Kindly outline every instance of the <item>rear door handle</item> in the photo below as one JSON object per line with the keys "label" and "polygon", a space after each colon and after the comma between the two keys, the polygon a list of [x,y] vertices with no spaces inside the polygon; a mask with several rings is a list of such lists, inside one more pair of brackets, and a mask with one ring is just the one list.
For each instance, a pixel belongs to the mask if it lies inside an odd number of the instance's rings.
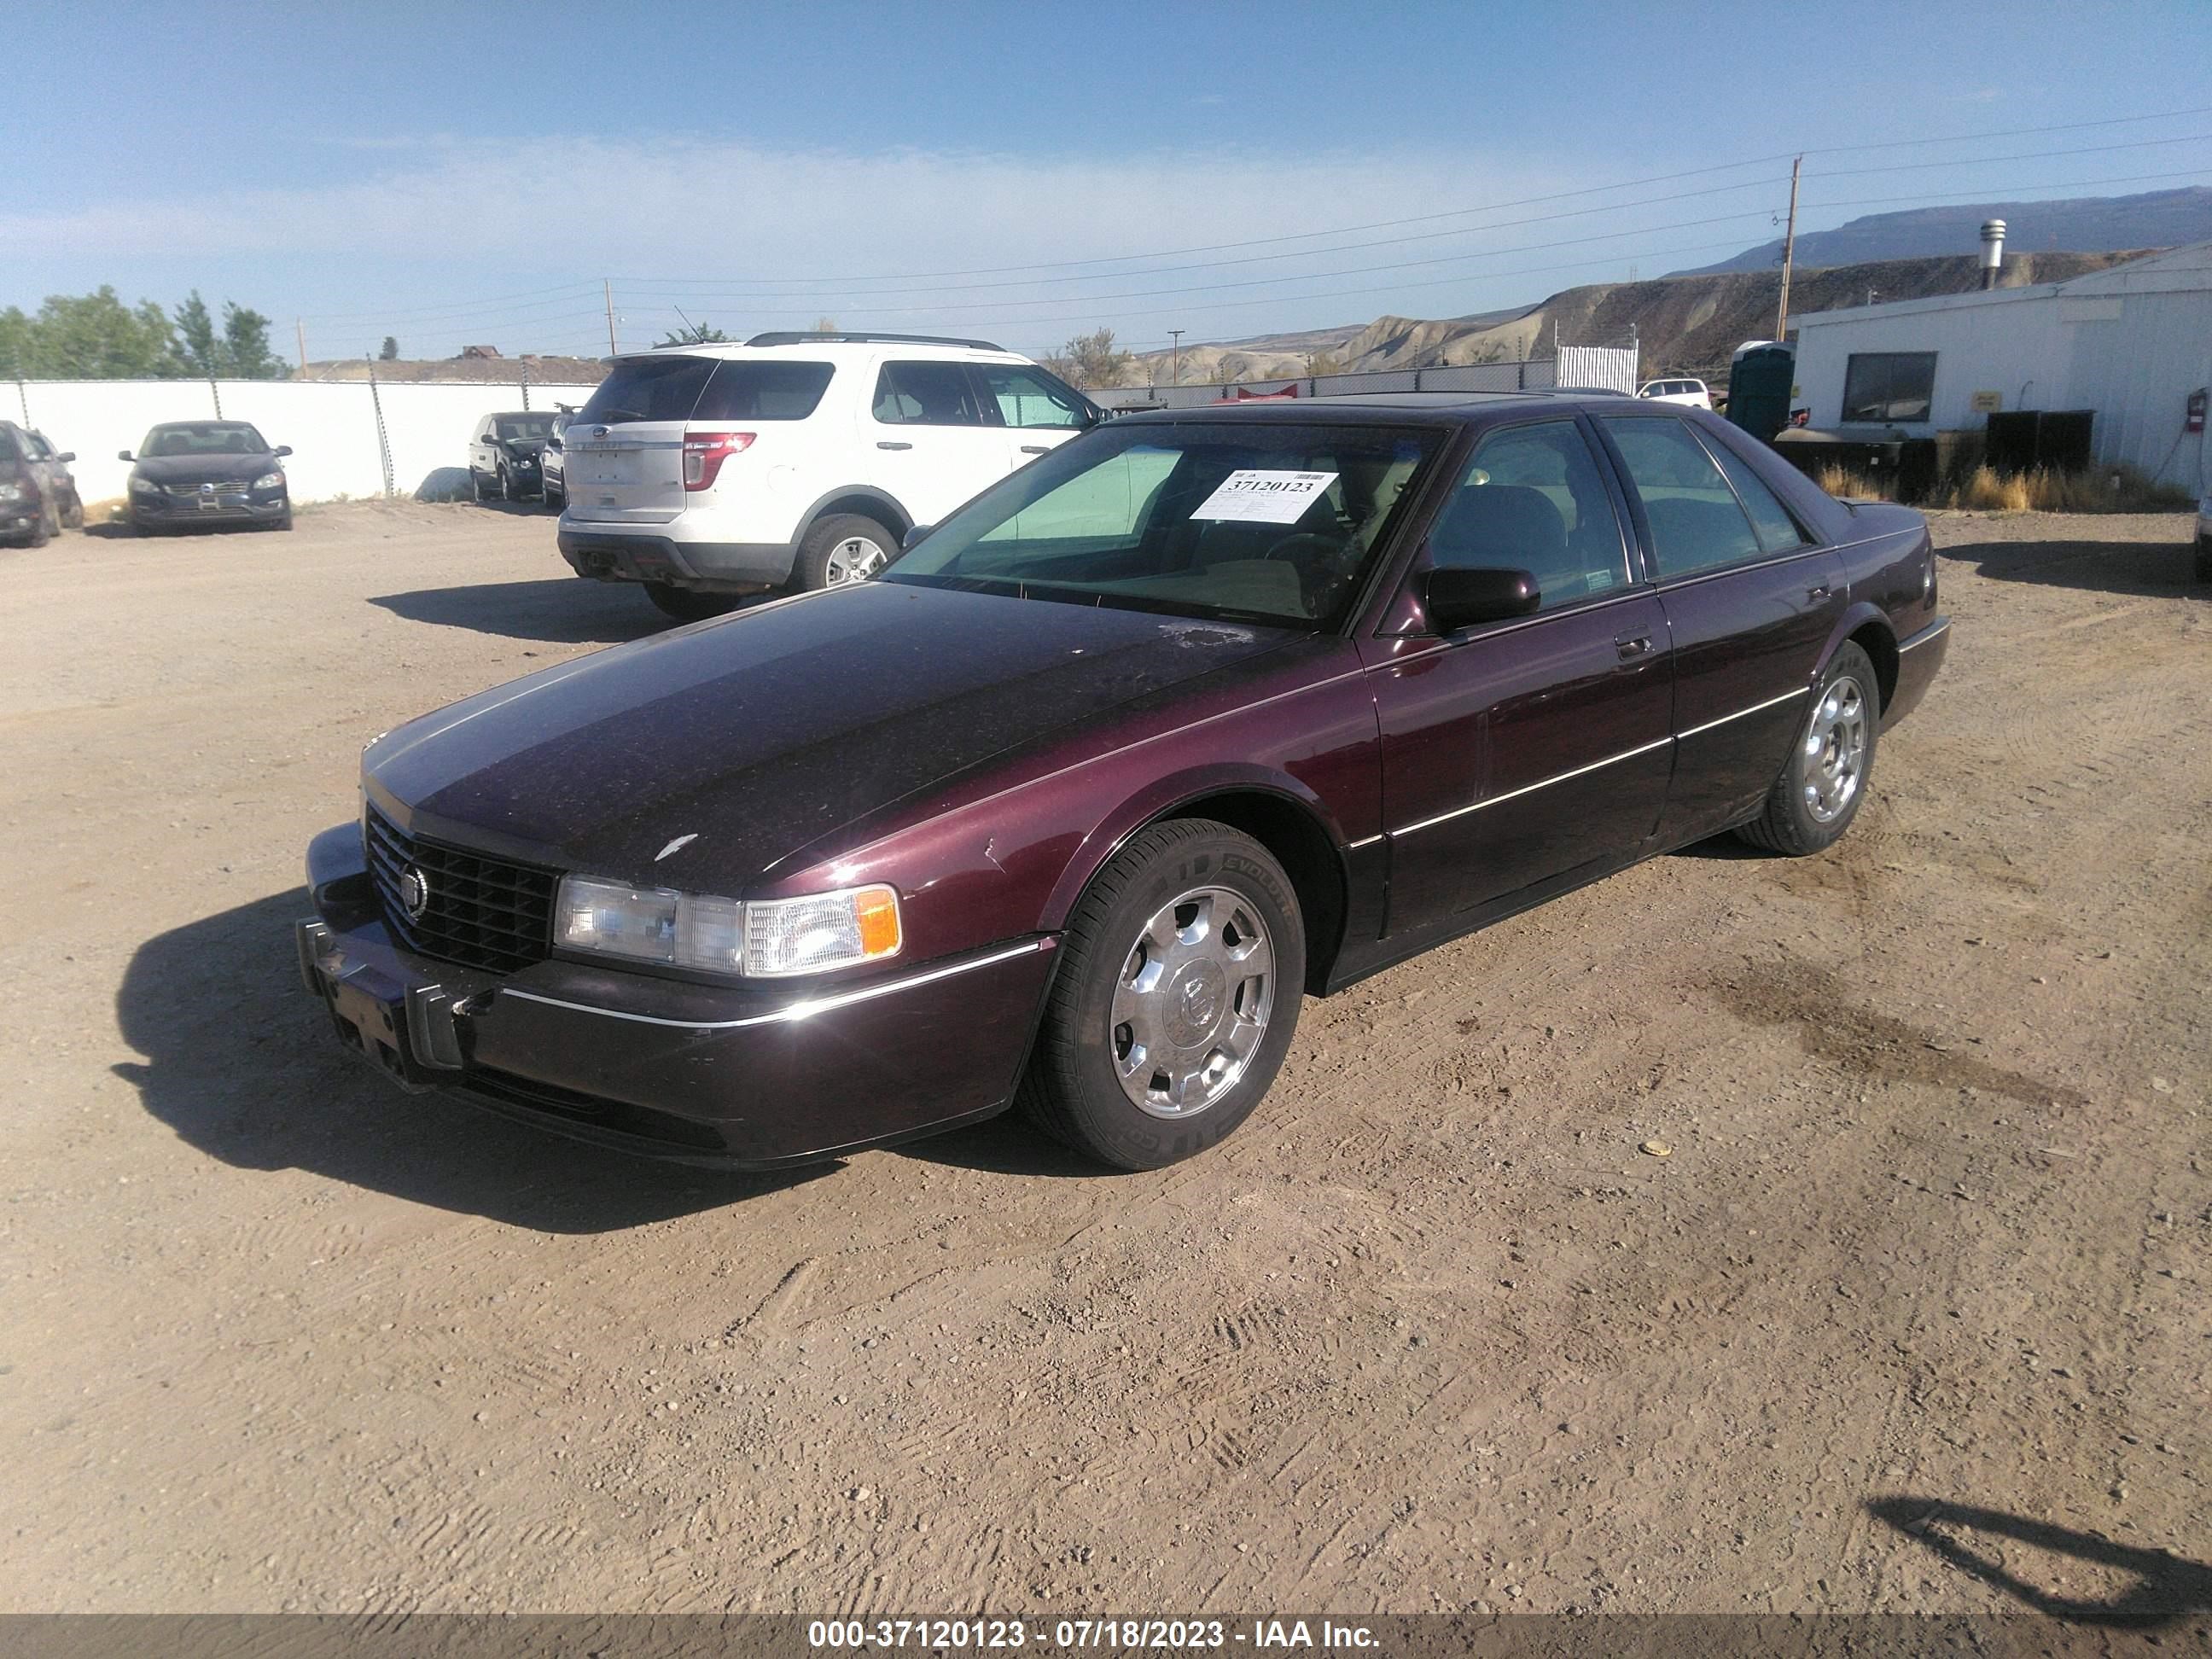
{"label": "rear door handle", "polygon": [[908,441],[878,441],[876,446],[879,450],[894,451],[909,451],[914,446]]}
{"label": "rear door handle", "polygon": [[1826,600],[1832,595],[1832,590],[1830,586],[1823,584],[1815,586],[1808,591],[1807,598],[1809,603],[1818,604]]}
{"label": "rear door handle", "polygon": [[1631,660],[1650,654],[1653,648],[1652,640],[1647,635],[1625,635],[1616,636],[1615,644],[1618,655],[1622,660]]}

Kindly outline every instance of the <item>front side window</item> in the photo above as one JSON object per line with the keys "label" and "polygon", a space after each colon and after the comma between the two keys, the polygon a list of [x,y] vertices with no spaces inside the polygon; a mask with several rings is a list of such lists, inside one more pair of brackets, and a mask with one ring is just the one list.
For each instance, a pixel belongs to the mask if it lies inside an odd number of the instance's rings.
{"label": "front side window", "polygon": [[976,426],[983,423],[966,367],[955,362],[907,362],[885,363],[880,371],[873,406],[875,419],[883,423],[945,426]]}
{"label": "front side window", "polygon": [[1604,416],[1604,428],[1620,453],[1645,513],[1660,580],[1677,578],[1761,556],[1763,548],[1736,495],[1711,456],[1681,421],[1668,418]]}
{"label": "front side window", "polygon": [[670,356],[618,361],[577,416],[579,422],[604,424],[687,421],[717,365],[714,358]]}
{"label": "front side window", "polygon": [[881,580],[1006,594],[1014,597],[1245,620],[1312,630],[1339,626],[1408,498],[1443,443],[1436,430],[1214,421],[1106,427],[1070,441],[988,490],[890,566]]}
{"label": "front side window", "polygon": [[1085,413],[1070,390],[1034,369],[985,364],[977,368],[1006,427],[1078,428],[1086,424]]}
{"label": "front side window", "polygon": [[1841,419],[1847,422],[1926,422],[1930,418],[1936,356],[1935,353],[1852,353],[1848,359]]}
{"label": "front side window", "polygon": [[1588,444],[1573,420],[1560,420],[1506,428],[1485,437],[1428,538],[1432,564],[1441,567],[1488,567],[1526,570],[1535,578],[1544,611],[1620,588],[1629,581],[1625,546],[1612,502]]}
{"label": "front side window", "polygon": [[720,363],[690,417],[695,421],[801,421],[811,416],[834,376],[834,365],[822,362],[730,360]]}

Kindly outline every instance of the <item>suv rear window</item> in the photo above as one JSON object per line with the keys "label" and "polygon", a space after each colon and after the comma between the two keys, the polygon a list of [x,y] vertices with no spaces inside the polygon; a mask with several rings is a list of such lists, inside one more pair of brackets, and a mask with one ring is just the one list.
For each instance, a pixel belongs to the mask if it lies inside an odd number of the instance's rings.
{"label": "suv rear window", "polygon": [[689,418],[717,363],[712,359],[690,357],[655,357],[617,362],[576,417],[579,422],[611,424],[639,422],[682,422]]}
{"label": "suv rear window", "polygon": [[813,413],[832,378],[835,366],[828,362],[728,360],[720,363],[690,416],[692,420],[803,421]]}

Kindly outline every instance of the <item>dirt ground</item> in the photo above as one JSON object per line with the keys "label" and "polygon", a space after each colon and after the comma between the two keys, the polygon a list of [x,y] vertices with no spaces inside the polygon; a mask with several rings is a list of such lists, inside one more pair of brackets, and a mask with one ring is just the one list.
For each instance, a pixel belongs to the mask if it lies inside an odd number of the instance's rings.
{"label": "dirt ground", "polygon": [[296,532],[147,542],[86,534],[0,558],[7,1156],[0,1223],[0,1608],[914,1611],[1990,1610],[2121,1596],[2142,1581],[2211,1603],[2211,1024],[2212,596],[2187,586],[2186,519],[1942,518],[1942,584],[1956,644],[1927,706],[1884,740],[1867,810],[1839,849],[1801,863],[1717,844],[1656,861],[1306,1008],[1288,1066],[1263,1110],[1217,1152],[1157,1175],[1086,1170],[1009,1121],[794,1176],[739,1179],[626,1161],[392,1087],[338,1050],[291,963],[305,842],[352,812],[362,744],[404,717],[507,677],[661,625],[641,596],[570,579],[542,514],[406,505],[303,511]]}

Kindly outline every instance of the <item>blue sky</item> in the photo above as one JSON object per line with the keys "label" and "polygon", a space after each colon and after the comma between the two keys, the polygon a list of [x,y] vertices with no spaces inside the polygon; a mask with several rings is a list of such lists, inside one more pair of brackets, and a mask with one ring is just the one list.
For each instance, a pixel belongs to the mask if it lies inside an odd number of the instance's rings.
{"label": "blue sky", "polygon": [[970,333],[1039,349],[1100,323],[1139,348],[1367,319],[1382,313],[1442,317],[1534,300],[1563,287],[1706,264],[1778,234],[1791,151],[1809,149],[1801,227],[1820,229],[1869,211],[1948,200],[2117,193],[2212,181],[2212,112],[2133,118],[2211,104],[2212,3],[1606,6],[1452,4],[602,4],[28,7],[9,21],[9,58],[49,70],[15,80],[8,191],[0,195],[0,305],[112,283],[128,298],[233,297],[271,314],[283,347],[304,317],[311,357],[361,355],[392,333],[410,356],[447,356],[477,340],[516,350],[605,351],[600,279],[612,277],[623,345],[647,344],[685,314],[736,333],[813,322]]}

